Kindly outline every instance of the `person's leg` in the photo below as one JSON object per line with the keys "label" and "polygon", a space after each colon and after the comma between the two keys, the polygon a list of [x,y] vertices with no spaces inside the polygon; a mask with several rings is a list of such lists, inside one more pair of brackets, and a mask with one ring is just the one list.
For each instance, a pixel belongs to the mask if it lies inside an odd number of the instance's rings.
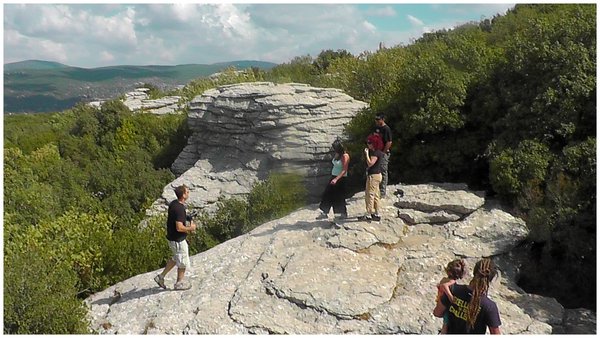
{"label": "person's leg", "polygon": [[187,241],[184,240],[178,243],[178,260],[177,280],[174,287],[177,290],[185,290],[191,288],[191,285],[184,285],[183,281],[185,276],[186,267],[190,266],[189,254]]}
{"label": "person's leg", "polygon": [[368,175],[367,177],[365,191],[365,195],[366,211],[367,215],[371,215],[372,214],[373,206],[373,194],[371,190],[372,190],[372,180],[371,175]]}
{"label": "person's leg", "polygon": [[161,277],[164,278],[168,273],[170,271],[176,266],[176,263],[174,259],[172,258],[170,258],[167,262],[163,272],[160,273]]}
{"label": "person's leg", "polygon": [[380,215],[379,211],[380,203],[380,189],[379,189],[381,182],[382,178],[382,174],[375,174],[377,175],[372,175],[372,179],[373,201],[373,208],[374,212],[376,215]]}
{"label": "person's leg", "polygon": [[347,216],[347,212],[345,200],[345,188],[346,180],[343,176],[336,184],[332,186],[332,204],[334,213],[342,216],[343,217]]}
{"label": "person's leg", "polygon": [[182,282],[184,278],[186,269],[185,267],[181,268],[178,268],[177,271],[177,279],[176,284],[178,284]]}
{"label": "person's leg", "polygon": [[319,208],[324,214],[328,214],[328,213],[331,208],[333,203],[332,198],[333,197],[332,188],[333,187],[328,181],[322,196],[321,201],[319,207]]}
{"label": "person's leg", "polygon": [[382,179],[379,188],[381,198],[386,196],[386,189],[388,182],[388,166],[389,162],[390,154],[384,154],[384,158],[381,158],[382,174]]}

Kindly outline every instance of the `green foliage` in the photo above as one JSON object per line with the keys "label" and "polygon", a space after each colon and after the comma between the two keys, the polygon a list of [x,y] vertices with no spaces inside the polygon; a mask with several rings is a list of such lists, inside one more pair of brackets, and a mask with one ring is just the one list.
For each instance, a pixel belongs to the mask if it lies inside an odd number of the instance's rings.
{"label": "green foliage", "polygon": [[57,142],[65,125],[71,121],[72,116],[68,114],[26,114],[4,115],[4,148],[19,148],[23,153],[27,154],[41,147],[46,144]]}
{"label": "green foliage", "polygon": [[49,260],[45,252],[40,248],[34,246],[25,247],[4,256],[4,334],[84,334],[89,333],[86,320],[87,310],[80,299],[76,298],[76,285],[78,280],[76,275],[67,262],[61,261]]}
{"label": "green foliage", "polygon": [[149,89],[149,91],[147,91],[148,97],[149,99],[153,100],[161,98],[167,95],[156,86],[155,85],[148,83],[144,83],[141,87]]}
{"label": "green foliage", "polygon": [[337,59],[344,58],[353,58],[352,54],[347,51],[343,49],[339,49],[336,51],[330,49],[321,51],[317,57],[313,62],[312,65],[317,69],[320,74],[326,74],[330,65]]}
{"label": "green foliage", "polygon": [[309,54],[304,56],[299,56],[295,57],[288,63],[284,63],[276,66],[267,73],[265,75],[265,80],[277,83],[300,83],[313,84],[315,78],[318,73],[317,69],[313,65],[313,59]]}
{"label": "green foliage", "polygon": [[[547,146],[541,143],[530,140],[525,140],[519,144],[516,149],[504,149],[496,156],[492,156],[490,168],[490,176],[492,185],[495,191],[504,196],[515,197],[524,192],[530,192],[536,186],[545,181],[547,171],[549,164],[552,159],[551,154]],[[528,203],[523,202],[521,206],[526,208]]]}
{"label": "green foliage", "polygon": [[220,73],[218,76],[210,78],[202,78],[194,80],[189,83],[181,90],[181,94],[186,102],[190,101],[195,97],[202,94],[204,91],[223,85],[245,82],[249,82],[262,81],[263,73],[255,69],[249,69],[241,71],[237,71],[234,67],[229,67]]}

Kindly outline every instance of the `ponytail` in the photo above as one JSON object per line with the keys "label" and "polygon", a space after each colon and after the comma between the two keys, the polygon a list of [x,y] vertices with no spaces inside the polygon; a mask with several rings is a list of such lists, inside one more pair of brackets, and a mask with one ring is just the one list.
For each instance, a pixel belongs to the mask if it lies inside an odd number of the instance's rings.
{"label": "ponytail", "polygon": [[470,330],[474,328],[475,323],[481,307],[480,305],[481,297],[487,294],[490,282],[493,280],[496,275],[496,268],[493,262],[489,258],[485,258],[476,263],[473,273],[473,279],[470,284],[473,292],[472,296],[467,308],[467,323]]}

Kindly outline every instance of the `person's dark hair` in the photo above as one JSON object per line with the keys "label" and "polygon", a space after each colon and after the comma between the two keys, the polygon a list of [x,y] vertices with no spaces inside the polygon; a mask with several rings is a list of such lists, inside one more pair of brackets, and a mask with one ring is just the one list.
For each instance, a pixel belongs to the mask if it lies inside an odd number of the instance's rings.
{"label": "person's dark hair", "polygon": [[463,278],[466,273],[466,264],[464,260],[460,259],[455,259],[447,264],[445,271],[447,274],[449,278],[457,280]]}
{"label": "person's dark hair", "polygon": [[375,117],[376,120],[385,120],[385,116],[382,114],[377,114]]}
{"label": "person's dark hair", "polygon": [[340,139],[336,139],[332,144],[332,148],[337,154],[341,155],[345,153],[345,148]]}
{"label": "person's dark hair", "polygon": [[484,258],[475,264],[473,272],[473,278],[471,282],[472,292],[472,296],[467,308],[467,324],[471,330],[474,326],[475,322],[480,310],[480,302],[482,295],[487,294],[490,282],[494,279],[497,273],[496,267],[490,258]]}
{"label": "person's dark hair", "polygon": [[185,184],[182,184],[174,189],[174,191],[177,197],[177,199],[181,199],[185,193],[188,188]]}

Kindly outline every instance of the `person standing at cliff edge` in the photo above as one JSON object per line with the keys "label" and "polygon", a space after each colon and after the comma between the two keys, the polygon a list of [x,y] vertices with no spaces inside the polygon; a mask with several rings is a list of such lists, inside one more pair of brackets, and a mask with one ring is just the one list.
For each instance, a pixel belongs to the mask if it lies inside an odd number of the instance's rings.
{"label": "person standing at cliff edge", "polygon": [[375,122],[376,126],[374,132],[380,135],[383,141],[384,145],[383,151],[384,156],[381,160],[382,174],[382,180],[379,187],[380,191],[380,197],[385,199],[386,193],[386,189],[388,182],[388,167],[390,155],[390,151],[392,144],[392,134],[391,129],[385,122],[385,118],[383,114],[378,114],[375,118]]}
{"label": "person standing at cliff edge", "polygon": [[316,220],[327,219],[329,211],[332,207],[335,216],[334,221],[340,221],[347,218],[347,210],[345,198],[346,196],[346,178],[348,174],[348,168],[350,160],[350,156],[340,140],[336,139],[332,144],[331,148],[335,153],[332,160],[332,167],[330,179],[323,193],[319,208],[321,212]]}
{"label": "person standing at cliff edge", "polygon": [[177,266],[177,280],[174,286],[174,290],[187,290],[192,286],[183,282],[186,269],[190,264],[188,246],[186,239],[188,233],[195,231],[197,227],[193,221],[190,222],[190,227],[186,226],[186,214],[185,203],[189,196],[189,188],[185,185],[181,185],[174,189],[177,198],[169,204],[167,222],[167,239],[173,255],[167,262],[163,272],[156,276],[154,280],[162,289],[167,289],[163,279],[170,270]]}
{"label": "person standing at cliff edge", "polygon": [[359,220],[376,221],[380,221],[381,217],[379,212],[380,206],[380,183],[382,179],[382,168],[381,164],[384,153],[377,149],[376,142],[381,142],[379,135],[371,134],[366,141],[367,146],[364,150],[364,155],[367,166],[367,175],[365,191],[365,195],[366,215],[359,217]]}
{"label": "person standing at cliff edge", "polygon": [[501,334],[500,329],[501,322],[499,312],[496,303],[487,297],[490,282],[494,279],[497,273],[496,267],[490,258],[484,258],[475,264],[473,272],[473,277],[469,285],[460,285],[454,284],[451,291],[453,295],[454,299],[451,304],[448,297],[445,293],[438,301],[433,311],[434,316],[439,318],[443,317],[448,308],[448,323],[447,334],[485,334],[488,327],[491,334]]}

